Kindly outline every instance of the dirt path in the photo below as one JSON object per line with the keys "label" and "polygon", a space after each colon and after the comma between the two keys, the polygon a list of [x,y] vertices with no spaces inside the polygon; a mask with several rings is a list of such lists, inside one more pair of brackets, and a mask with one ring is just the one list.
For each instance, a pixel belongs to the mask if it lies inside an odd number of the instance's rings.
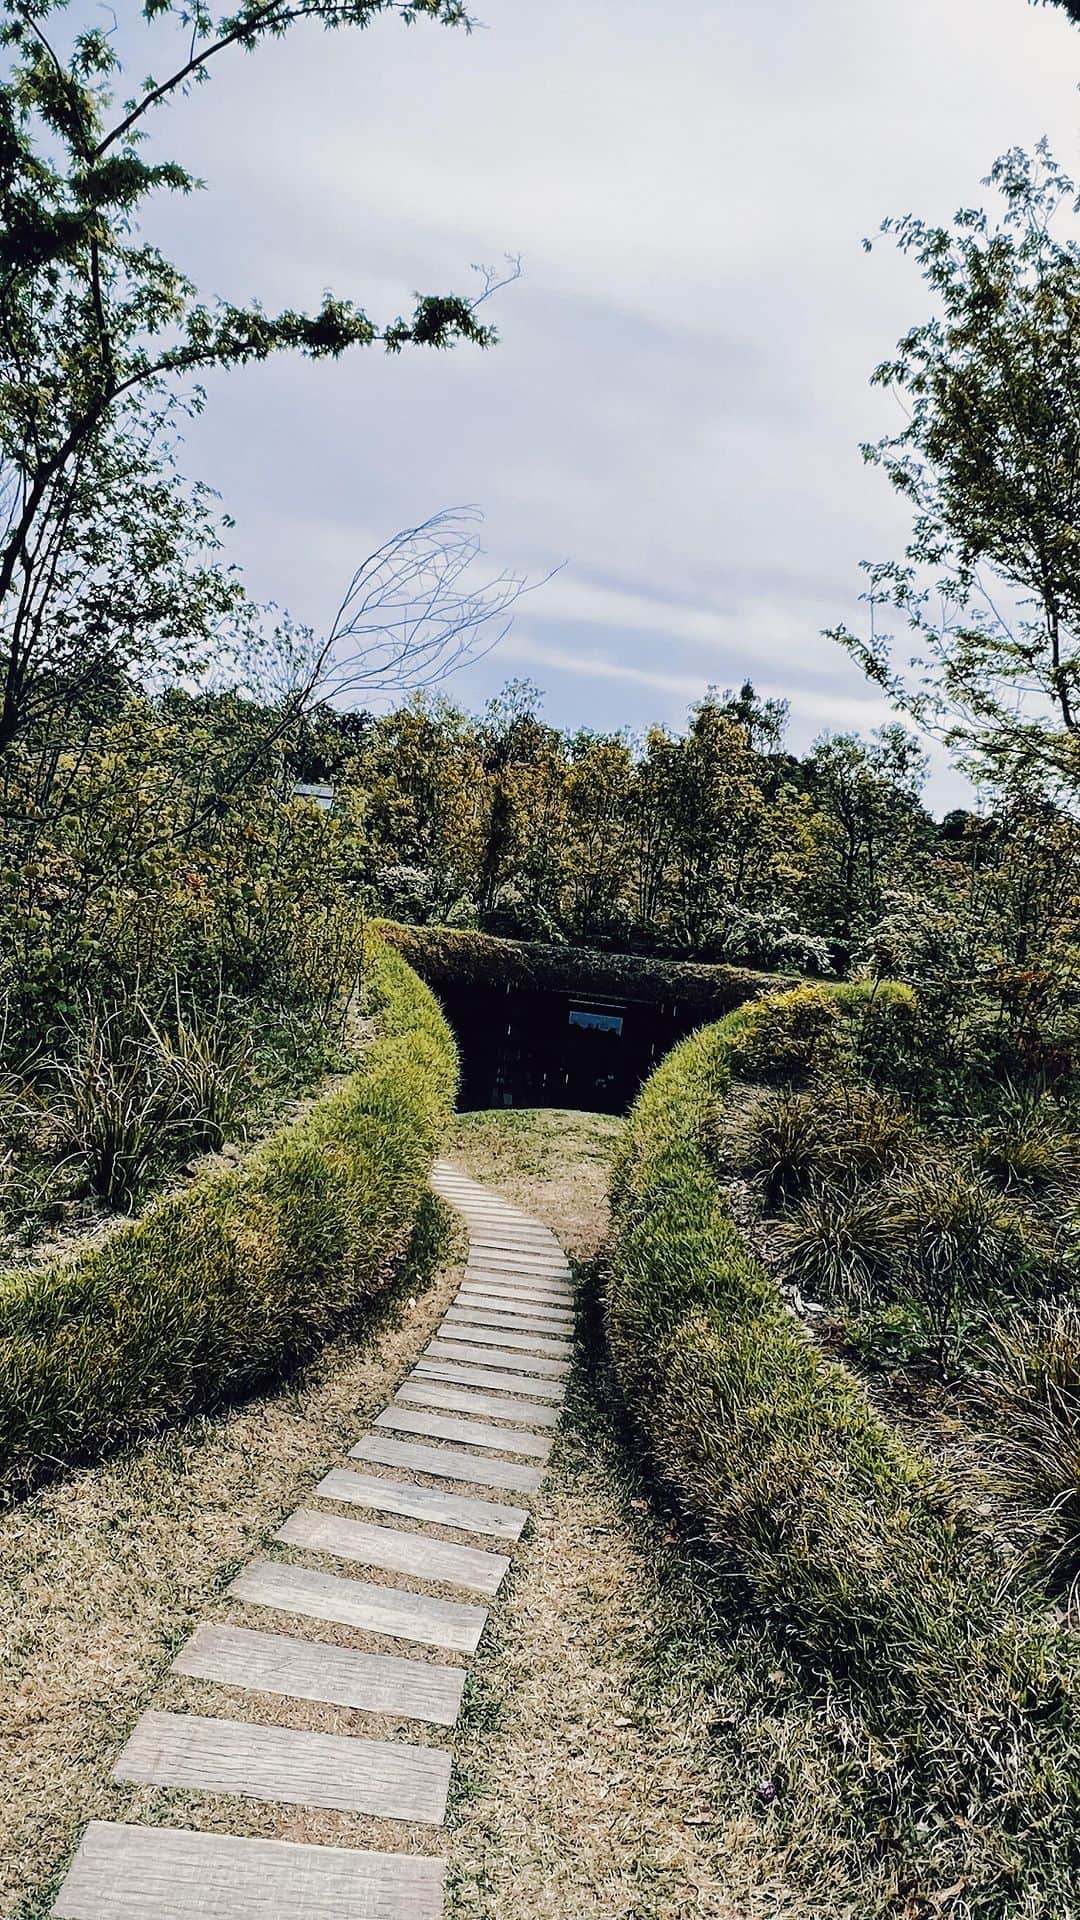
{"label": "dirt path", "polygon": [[[897,1870],[867,1847],[867,1735],[842,1700],[809,1702],[767,1628],[739,1617],[654,1506],[623,1439],[589,1314],[547,1475],[469,1671],[454,1742],[448,1834],[447,1920],[879,1920],[907,1913]],[[141,1707],[162,1705],[161,1681],[173,1653],[246,1559],[387,1400],[442,1318],[462,1272],[450,1265],[417,1301],[400,1293],[363,1347],[331,1351],[300,1385],[63,1482],[0,1520],[0,1554],[12,1600],[3,1628],[5,1794],[0,1822],[0,1910],[12,1920],[44,1920],[74,1841],[88,1819],[124,1818],[108,1770]],[[585,1263],[604,1235],[608,1159],[618,1123],[600,1115],[514,1113],[463,1117],[450,1155],[490,1190],[543,1221]],[[165,1707],[191,1707],[181,1691]]]}
{"label": "dirt path", "polygon": [[[660,1514],[621,1437],[595,1334],[589,1328],[531,1530],[495,1608],[466,1690],[453,1798],[448,1920],[873,1920],[906,1912],[898,1867],[868,1857],[865,1734],[843,1702],[808,1700],[770,1631],[739,1616]],[[568,1249],[585,1258],[603,1237],[608,1159],[619,1125],[603,1115],[516,1113],[463,1116],[452,1148],[455,1161],[545,1222]]]}
{"label": "dirt path", "polygon": [[407,1281],[388,1298],[362,1338],[331,1347],[297,1382],[217,1418],[193,1420],[170,1434],[61,1481],[0,1517],[0,1913],[8,1920],[45,1920],[67,1859],[87,1820],[115,1817],[117,1800],[108,1776],[122,1738],[156,1694],[170,1658],[241,1565],[355,1437],[360,1419],[377,1414],[439,1321],[462,1275],[453,1261],[416,1297]]}

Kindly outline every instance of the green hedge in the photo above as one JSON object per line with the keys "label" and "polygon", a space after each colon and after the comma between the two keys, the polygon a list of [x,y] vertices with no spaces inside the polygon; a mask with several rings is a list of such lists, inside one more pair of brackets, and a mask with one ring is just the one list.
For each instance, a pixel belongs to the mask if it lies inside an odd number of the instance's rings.
{"label": "green hedge", "polygon": [[769,991],[793,978],[731,966],[683,962],[569,946],[514,941],[473,931],[433,926],[406,926],[391,922],[378,922],[380,931],[432,987],[520,988],[595,994],[685,1009],[711,1020],[755,995]]}
{"label": "green hedge", "polygon": [[[979,1537],[956,1513],[925,1462],[912,1454],[873,1410],[853,1376],[824,1358],[785,1307],[773,1279],[749,1251],[724,1203],[712,1164],[718,1112],[735,1071],[787,1072],[813,1062],[819,1047],[888,1053],[901,1042],[914,1009],[903,991],[806,988],[743,1008],[675,1048],[647,1084],[630,1117],[616,1159],[605,1312],[607,1338],[625,1401],[657,1470],[695,1529],[755,1609],[771,1618],[812,1674],[855,1683],[909,1787],[915,1782],[946,1819],[987,1825],[986,1885],[956,1912],[1062,1914],[1061,1893],[1080,1870],[1077,1674],[1068,1642],[1007,1595]],[[1059,1903],[1010,1904],[1019,1886],[1028,1898],[1045,1879]]]}
{"label": "green hedge", "polygon": [[0,1490],[11,1495],[64,1467],[245,1393],[310,1357],[334,1332],[355,1320],[388,1282],[408,1242],[455,1099],[458,1061],[450,1031],[429,991],[378,936],[368,936],[363,1001],[375,1031],[358,1072],[296,1122],[272,1135],[237,1168],[207,1173],[112,1234],[102,1245],[53,1266],[0,1278]]}

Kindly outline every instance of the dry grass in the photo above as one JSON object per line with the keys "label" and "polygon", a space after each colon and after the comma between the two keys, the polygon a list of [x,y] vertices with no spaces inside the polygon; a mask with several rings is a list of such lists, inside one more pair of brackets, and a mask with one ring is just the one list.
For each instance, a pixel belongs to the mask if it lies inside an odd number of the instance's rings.
{"label": "dry grass", "polygon": [[[461,1275],[452,1265],[417,1300],[403,1286],[390,1298],[362,1344],[339,1342],[290,1386],[215,1419],[202,1419],[91,1470],[72,1475],[0,1517],[0,1670],[3,1676],[0,1752],[4,1789],[0,1825],[0,1910],[12,1920],[37,1920],[48,1912],[64,1864],[87,1819],[139,1817],[283,1837],[399,1847],[413,1836],[399,1825],[337,1817],[261,1808],[254,1803],[115,1786],[109,1778],[112,1763],[140,1711],[150,1705],[246,1717],[243,1694],[167,1675],[171,1655],[206,1616],[400,1654],[401,1645],[258,1609],[213,1604],[243,1561],[266,1547],[267,1538],[329,1467],[339,1465],[369,1416],[382,1408],[438,1322]],[[258,1717],[330,1731],[392,1733],[395,1723],[311,1705],[291,1708],[262,1696]],[[432,1847],[431,1830],[415,1830],[419,1847]],[[426,1731],[411,1722],[405,1737],[424,1740]]]}
{"label": "dry grass", "polygon": [[583,1259],[595,1252],[606,1232],[609,1158],[622,1124],[616,1117],[573,1110],[543,1109],[460,1115],[449,1156],[512,1203],[532,1212],[555,1232],[568,1252]]}
{"label": "dry grass", "polygon": [[[876,1753],[854,1705],[837,1694],[810,1699],[768,1627],[748,1619],[657,1510],[621,1439],[596,1341],[588,1337],[536,1514],[470,1669],[451,1800],[450,1920],[877,1920],[927,1911],[910,1900],[901,1836],[891,1836],[885,1796],[875,1796]],[[578,1254],[588,1254],[603,1236],[606,1157],[619,1127],[603,1115],[516,1113],[467,1115],[459,1124],[452,1157],[542,1219]]]}

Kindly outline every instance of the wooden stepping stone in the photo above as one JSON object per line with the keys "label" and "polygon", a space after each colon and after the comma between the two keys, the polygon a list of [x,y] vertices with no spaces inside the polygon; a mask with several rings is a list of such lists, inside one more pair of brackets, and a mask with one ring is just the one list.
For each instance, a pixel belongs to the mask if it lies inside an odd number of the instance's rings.
{"label": "wooden stepping stone", "polygon": [[573,1274],[565,1261],[545,1261],[527,1260],[524,1254],[495,1254],[471,1243],[467,1265],[471,1267],[482,1267],[486,1273],[505,1273],[505,1277],[519,1281],[536,1281],[547,1286],[569,1286],[573,1281]]}
{"label": "wooden stepping stone", "polygon": [[282,1804],[324,1808],[434,1825],[443,1823],[452,1761],[447,1750],[272,1727],[193,1715],[148,1711],[141,1717],[114,1768],[114,1778],[162,1787],[193,1789]]}
{"label": "wooden stepping stone", "polygon": [[88,1827],[52,1911],[56,1920],[283,1920],[442,1920],[445,1864],[441,1859],[245,1838],[164,1827],[142,1827],[93,1821]]}
{"label": "wooden stepping stone", "polygon": [[482,1280],[490,1285],[495,1284],[529,1291],[570,1304],[576,1299],[576,1291],[572,1281],[561,1275],[545,1275],[525,1273],[521,1268],[499,1268],[474,1255],[470,1255],[463,1270],[468,1281]]}
{"label": "wooden stepping stone", "polygon": [[398,1467],[404,1471],[417,1472],[521,1493],[536,1493],[541,1483],[541,1470],[511,1462],[494,1460],[433,1446],[426,1446],[398,1440],[388,1435],[372,1434],[350,1449],[351,1457]]}
{"label": "wooden stepping stone", "polygon": [[394,1404],[377,1416],[376,1426],[469,1446],[486,1448],[492,1451],[516,1453],[543,1460],[548,1459],[552,1444],[549,1438],[508,1428]]}
{"label": "wooden stepping stone", "polygon": [[557,1340],[571,1333],[573,1329],[536,1318],[527,1310],[517,1311],[509,1307],[484,1308],[467,1302],[452,1305],[444,1317],[443,1325],[447,1331],[464,1325],[483,1326],[497,1330],[504,1329],[511,1332],[536,1333],[543,1339]]}
{"label": "wooden stepping stone", "polygon": [[478,1231],[470,1234],[471,1251],[505,1262],[523,1262],[531,1266],[556,1267],[563,1271],[569,1270],[570,1264],[563,1250],[554,1245],[546,1246],[520,1235],[490,1236]]}
{"label": "wooden stepping stone", "polygon": [[565,1390],[558,1382],[515,1373],[501,1373],[489,1368],[422,1357],[417,1363],[412,1377],[446,1382],[463,1386],[474,1386],[480,1389],[534,1397],[546,1403],[559,1403],[565,1398]]}
{"label": "wooden stepping stone", "polygon": [[[568,1364],[524,1351],[513,1351],[505,1341],[497,1348],[481,1343],[466,1343],[458,1332],[452,1339],[436,1335],[425,1351],[431,1360],[462,1362],[473,1367],[486,1366],[517,1371],[524,1375],[534,1375],[553,1380],[565,1380],[571,1371]],[[528,1390],[522,1385],[519,1390]]]}
{"label": "wooden stepping stone", "polygon": [[502,1276],[468,1274],[463,1277],[456,1299],[497,1299],[509,1306],[515,1306],[524,1311],[536,1307],[577,1319],[577,1301],[573,1295],[545,1291],[509,1282]]}
{"label": "wooden stepping stone", "polygon": [[173,1662],[173,1671],[228,1686],[293,1698],[317,1701],[374,1713],[450,1726],[457,1720],[465,1678],[464,1670],[423,1660],[371,1654],[321,1642],[306,1641],[236,1627],[201,1624]]}
{"label": "wooden stepping stone", "polygon": [[507,1294],[490,1293],[463,1286],[455,1297],[454,1306],[458,1308],[493,1311],[497,1313],[513,1313],[526,1314],[533,1323],[548,1325],[559,1330],[573,1330],[576,1318],[569,1310]]}
{"label": "wooden stepping stone", "polygon": [[409,1379],[404,1382],[395,1397],[396,1402],[412,1403],[453,1412],[479,1415],[513,1423],[548,1428],[554,1428],[559,1418],[558,1409],[505,1396],[467,1388],[433,1384],[420,1380]]}
{"label": "wooden stepping stone", "polygon": [[243,1568],[228,1589],[230,1596],[254,1604],[346,1625],[363,1631],[464,1653],[476,1651],[486,1618],[486,1610],[473,1604],[447,1601],[281,1562],[258,1560]]}
{"label": "wooden stepping stone", "polygon": [[312,1551],[324,1552],[409,1576],[458,1586],[493,1598],[510,1565],[509,1559],[480,1549],[458,1545],[424,1535],[301,1509],[287,1520],[274,1536],[275,1540]]}
{"label": "wooden stepping stone", "polygon": [[487,1325],[480,1319],[456,1315],[450,1309],[442,1324],[447,1337],[459,1343],[484,1346],[501,1345],[505,1350],[544,1355],[553,1360],[569,1358],[573,1351],[571,1343],[544,1335],[513,1331]]}
{"label": "wooden stepping stone", "polygon": [[481,1262],[510,1263],[537,1270],[537,1278],[545,1278],[550,1270],[556,1278],[564,1279],[567,1263],[564,1256],[557,1251],[547,1252],[535,1247],[514,1246],[508,1243],[493,1243],[473,1233],[469,1237],[469,1257]]}
{"label": "wooden stepping stone", "polygon": [[524,1509],[482,1499],[447,1493],[434,1488],[361,1474],[344,1469],[333,1469],[314,1489],[315,1494],[323,1498],[352,1503],[376,1511],[389,1512],[511,1542],[519,1538],[528,1516]]}

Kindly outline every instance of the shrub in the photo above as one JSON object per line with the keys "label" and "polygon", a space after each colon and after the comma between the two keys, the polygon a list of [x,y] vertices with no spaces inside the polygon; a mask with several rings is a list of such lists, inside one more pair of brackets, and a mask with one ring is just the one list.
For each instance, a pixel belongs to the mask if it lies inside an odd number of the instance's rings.
{"label": "shrub", "polygon": [[825,1300],[868,1305],[888,1284],[895,1258],[893,1226],[886,1197],[879,1191],[857,1192],[818,1186],[791,1215],[780,1222],[776,1231],[777,1247],[787,1273],[803,1293]]}
{"label": "shrub", "polygon": [[1035,1512],[1037,1530],[1035,1555],[1043,1575],[1075,1604],[1080,1588],[1080,1308],[1073,1304],[1042,1308],[1029,1320],[995,1332],[981,1386],[983,1400],[998,1427],[1010,1489]]}
{"label": "shrub", "polygon": [[738,1132],[736,1150],[741,1168],[758,1178],[764,1199],[770,1204],[798,1197],[826,1170],[835,1170],[838,1164],[834,1146],[817,1100],[807,1093],[787,1092],[767,1096],[752,1108]]}
{"label": "shrub", "polygon": [[888,1210],[893,1252],[894,1292],[906,1294],[920,1304],[940,1361],[960,1331],[965,1308],[989,1305],[996,1297],[1025,1292],[1040,1262],[1019,1215],[998,1196],[985,1180],[946,1160],[938,1165],[924,1164],[889,1191]]}
{"label": "shrub", "polygon": [[50,1267],[0,1277],[0,1486],[14,1493],[69,1464],[253,1389],[310,1357],[330,1335],[362,1318],[406,1247],[456,1092],[456,1058],[452,1038],[433,998],[399,957],[372,936],[367,944],[365,1002],[377,1029],[359,1070],[341,1089],[316,1102],[303,1118],[269,1137],[240,1168],[209,1172],[112,1234],[103,1244]]}
{"label": "shrub", "polygon": [[614,1366],[630,1413],[663,1480],[750,1604],[775,1620],[811,1675],[856,1682],[872,1723],[901,1756],[901,1785],[933,1803],[935,1821],[956,1822],[980,1849],[981,1882],[965,1911],[1011,1917],[1022,1885],[1025,1914],[1059,1915],[1080,1871],[1074,1755],[1079,1729],[1076,1668],[1062,1636],[1022,1610],[1005,1591],[988,1545],[950,1504],[926,1462],[912,1454],[875,1413],[852,1376],[823,1358],[783,1306],[777,1288],[744,1244],[723,1202],[707,1159],[720,1101],[729,1083],[743,1009],[675,1049],[648,1082],[628,1121],[615,1162],[604,1320]]}
{"label": "shrub", "polygon": [[905,1084],[909,1076],[908,1055],[917,1007],[910,989],[883,981],[796,986],[786,991],[768,993],[736,1009],[735,1017],[723,1021],[723,1043],[730,1070],[748,1079],[789,1080],[828,1075],[840,1069]]}
{"label": "shrub", "polygon": [[1036,1112],[1032,1114],[986,1127],[976,1137],[972,1146],[973,1160],[1001,1186],[1040,1189],[1063,1183],[1075,1184],[1080,1168],[1080,1142],[1056,1119]]}
{"label": "shrub", "polygon": [[[918,1134],[914,1119],[894,1097],[869,1088],[834,1079],[815,1082],[808,1090],[777,1090],[756,1101],[735,1133],[734,1150],[741,1169],[758,1177],[766,1203],[773,1204],[802,1196],[816,1185],[853,1185],[863,1180],[879,1178],[910,1158]],[[726,1145],[728,1129],[721,1127],[721,1141]]]}

